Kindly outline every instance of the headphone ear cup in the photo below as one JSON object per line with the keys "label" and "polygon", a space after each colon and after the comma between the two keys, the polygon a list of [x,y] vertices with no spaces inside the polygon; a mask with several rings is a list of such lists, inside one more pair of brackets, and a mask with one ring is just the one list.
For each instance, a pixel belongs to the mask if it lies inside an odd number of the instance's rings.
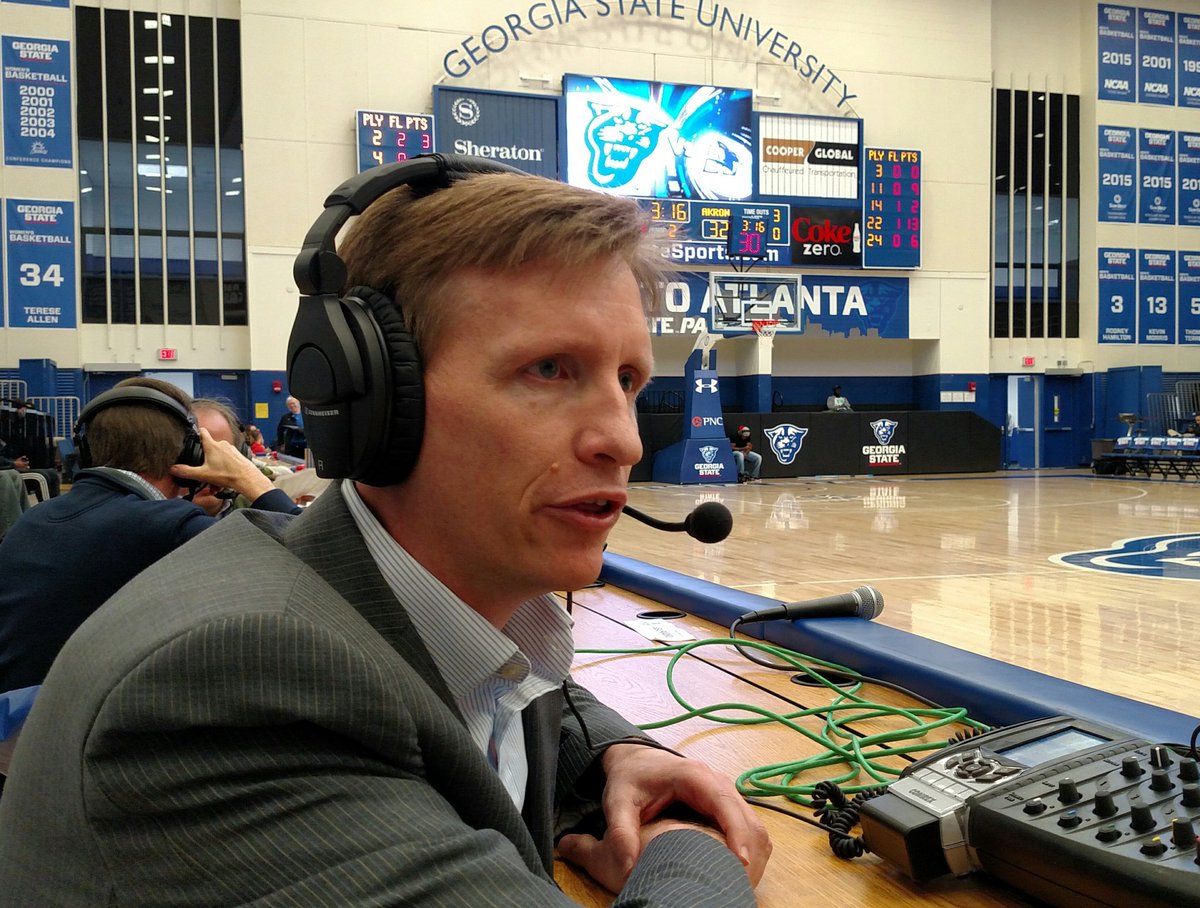
{"label": "headphone ear cup", "polygon": [[176,462],[183,465],[192,466],[201,466],[204,462],[204,454],[202,440],[199,434],[198,427],[193,416],[189,413],[188,426],[181,451]]}
{"label": "headphone ear cup", "polygon": [[398,305],[383,293],[365,286],[357,286],[349,290],[346,295],[360,301],[378,326],[384,346],[385,372],[392,390],[391,410],[387,415],[383,436],[375,455],[366,460],[354,478],[369,485],[392,485],[406,478],[415,465],[423,438],[425,403],[422,369],[418,350]]}

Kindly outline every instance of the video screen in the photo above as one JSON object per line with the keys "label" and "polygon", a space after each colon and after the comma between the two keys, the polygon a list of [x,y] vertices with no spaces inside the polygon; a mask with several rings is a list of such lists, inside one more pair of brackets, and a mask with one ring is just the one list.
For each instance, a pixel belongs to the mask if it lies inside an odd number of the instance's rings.
{"label": "video screen", "polygon": [[565,118],[567,183],[626,196],[726,200],[750,198],[755,167],[751,121],[752,95],[749,89],[704,86],[567,74],[563,79]]}

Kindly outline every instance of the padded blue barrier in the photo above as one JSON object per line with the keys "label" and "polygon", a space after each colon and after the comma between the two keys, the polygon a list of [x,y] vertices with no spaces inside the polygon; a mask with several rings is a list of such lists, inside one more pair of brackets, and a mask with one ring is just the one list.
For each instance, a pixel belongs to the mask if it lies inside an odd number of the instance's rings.
{"label": "padded blue barrier", "polygon": [[30,686],[0,694],[0,741],[6,740],[16,732],[23,724],[40,690],[40,685]]}
{"label": "padded blue barrier", "polygon": [[[1045,716],[1063,714],[1091,720],[1131,732],[1152,742],[1186,743],[1200,719],[1094,689],[940,643],[862,618],[830,618],[757,623],[746,627],[746,633],[820,659],[841,664],[867,675],[905,687],[941,705],[966,707],[973,718],[993,726],[1005,726]],[[601,580],[728,628],[740,614],[777,605],[779,601],[731,589],[613,553],[605,553]]]}

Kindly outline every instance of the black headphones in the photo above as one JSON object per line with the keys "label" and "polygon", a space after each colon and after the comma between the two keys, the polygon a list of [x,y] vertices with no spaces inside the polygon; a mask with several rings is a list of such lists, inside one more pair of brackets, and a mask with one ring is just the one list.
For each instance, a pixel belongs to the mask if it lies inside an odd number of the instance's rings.
{"label": "black headphones", "polygon": [[434,154],[373,168],[346,181],[325,199],[325,210],[309,230],[292,272],[302,296],[288,344],[287,377],[289,392],[302,403],[304,430],[319,477],[348,478],[379,486],[397,484],[413,470],[420,449],[424,424],[424,393],[420,355],[398,305],[381,292],[365,286],[352,287],[341,296],[347,269],[335,250],[336,235],[349,218],[363,213],[370,204],[397,187],[408,185],[418,197],[446,188],[459,179],[481,173],[521,173],[516,169],[481,158]]}
{"label": "black headphones", "polygon": [[184,444],[174,463],[197,467],[204,463],[204,452],[195,417],[186,407],[170,396],[152,388],[137,386],[128,386],[109,390],[92,399],[82,410],[73,428],[73,441],[81,468],[88,468],[93,466],[87,435],[87,428],[90,421],[98,412],[111,406],[134,404],[147,404],[166,411],[181,421],[185,427]]}

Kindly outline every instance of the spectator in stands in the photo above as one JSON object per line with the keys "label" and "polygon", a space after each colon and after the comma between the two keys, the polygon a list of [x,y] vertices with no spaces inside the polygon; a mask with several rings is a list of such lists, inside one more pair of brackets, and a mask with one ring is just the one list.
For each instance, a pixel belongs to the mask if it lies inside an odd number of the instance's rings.
{"label": "spectator in stands", "polygon": [[742,425],[737,430],[730,438],[739,483],[750,481],[754,482],[758,481],[762,462],[762,456],[753,450],[753,444],[750,439],[751,432],[748,426]]}
{"label": "spectator in stands", "polygon": [[254,456],[263,456],[268,454],[268,449],[264,442],[262,434],[256,425],[248,424],[245,428],[245,436],[250,452]]}
{"label": "spectator in stands", "polygon": [[1183,434],[1193,436],[1200,435],[1200,412],[1194,414],[1193,422],[1185,427]]}
{"label": "spectator in stands", "polygon": [[[198,398],[193,401],[192,407],[198,426],[207,429],[214,440],[228,442],[249,458],[251,453],[238,416],[228,404],[220,400],[208,398]],[[206,484],[198,489],[191,500],[209,515],[219,519],[226,516],[236,509],[251,506],[251,501],[233,489]],[[257,467],[265,476],[273,481],[273,472],[262,467]],[[293,513],[299,513],[300,508],[296,508]]]}
{"label": "spectator in stands", "polygon": [[144,568],[216,522],[195,504],[181,498],[188,491],[180,480],[207,482],[236,489],[252,499],[256,508],[294,513],[294,503],[228,442],[216,442],[205,428],[198,430],[204,457],[203,466],[187,467],[176,463],[193,429],[185,422],[190,396],[170,384],[148,378],[132,378],[119,383],[115,389],[148,388],[179,404],[180,414],[168,411],[169,403],[119,402],[102,408],[85,425],[90,468],[81,470],[68,493],[29,510],[11,528],[0,545],[0,692],[40,683],[65,640],[105,600]]}
{"label": "spectator in stands", "polygon": [[303,428],[303,420],[300,401],[290,395],[286,400],[287,410],[278,422],[275,448],[278,453],[297,458],[303,458],[307,443]]}
{"label": "spectator in stands", "polygon": [[[646,319],[662,260],[633,202],[514,172],[465,176],[440,189],[428,158],[409,169],[431,175],[419,194],[403,186],[374,201],[351,225],[341,249],[351,286],[371,301],[395,364],[369,374],[363,391],[382,403],[417,386],[425,407],[417,445],[406,401],[390,403],[388,434],[362,466],[368,479],[336,483],[294,521],[240,511],[128,584],[72,638],[45,683],[22,733],[0,809],[0,863],[10,904],[162,904],[262,904],[562,906],[573,904],[553,883],[554,848],[578,865],[619,895],[615,906],[750,906],[770,849],[764,828],[727,779],[660,747],[571,681],[571,623],[551,591],[583,587],[598,575],[607,534],[621,515],[629,472],[642,455],[633,404],[654,368]],[[462,171],[435,155],[432,166]]]}
{"label": "spectator in stands", "polygon": [[831,395],[827,398],[826,409],[833,412],[852,412],[852,408],[847,398],[842,395],[842,390],[840,385],[833,386]]}
{"label": "spectator in stands", "polygon": [[21,472],[35,472],[45,477],[49,491],[50,497],[58,497],[61,489],[61,479],[57,469],[48,467],[39,468],[31,466],[30,454],[35,440],[28,432],[26,416],[28,412],[28,405],[22,401],[15,401],[15,418],[11,424],[14,430],[10,430],[8,439],[0,439],[0,469],[15,469]]}

